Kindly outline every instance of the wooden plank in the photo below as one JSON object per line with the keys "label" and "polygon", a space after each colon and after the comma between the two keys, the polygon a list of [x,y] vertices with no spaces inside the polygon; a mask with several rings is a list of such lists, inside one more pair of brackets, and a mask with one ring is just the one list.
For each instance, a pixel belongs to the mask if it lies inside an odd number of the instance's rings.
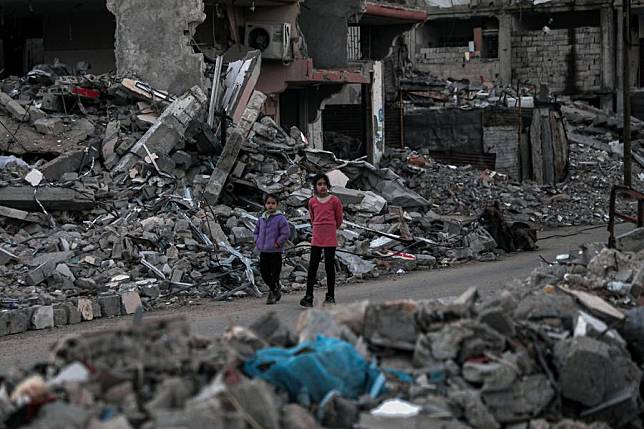
{"label": "wooden plank", "polygon": [[169,95],[168,92],[155,89],[149,86],[147,83],[141,81],[125,78],[121,82],[122,86],[134,94],[151,102],[157,102],[161,101],[171,103],[175,101],[175,98]]}
{"label": "wooden plank", "polygon": [[63,211],[90,210],[95,207],[95,202],[93,190],[84,190],[81,192],[71,188],[51,187],[46,186],[37,188],[36,194],[34,194],[34,188],[27,186],[13,186],[9,187],[0,188],[0,200],[3,206],[21,210],[41,212],[42,210],[35,198],[44,206],[46,210],[57,211]]}
{"label": "wooden plank", "polygon": [[555,166],[555,178],[556,182],[561,182],[567,177],[568,157],[568,141],[561,116],[558,112],[553,111],[550,115],[551,128],[553,131],[554,158]]}
{"label": "wooden plank", "polygon": [[541,115],[538,109],[534,109],[530,131],[530,140],[532,164],[533,180],[538,184],[543,184],[544,182],[542,158],[541,133],[542,128],[541,123]]}
{"label": "wooden plank", "polygon": [[520,158],[521,180],[530,180],[533,176],[532,169],[531,154],[529,137],[528,133],[523,131],[519,149],[520,153],[519,158]]}
{"label": "wooden plank", "polygon": [[619,320],[623,320],[625,317],[624,313],[601,298],[583,291],[575,290],[563,287],[558,287],[563,291],[577,298],[581,304],[591,311]]}
{"label": "wooden plank", "polygon": [[541,114],[542,134],[542,160],[544,175],[544,183],[550,185],[554,185],[555,181],[554,154],[553,139],[551,125],[549,118],[549,109],[539,109]]}

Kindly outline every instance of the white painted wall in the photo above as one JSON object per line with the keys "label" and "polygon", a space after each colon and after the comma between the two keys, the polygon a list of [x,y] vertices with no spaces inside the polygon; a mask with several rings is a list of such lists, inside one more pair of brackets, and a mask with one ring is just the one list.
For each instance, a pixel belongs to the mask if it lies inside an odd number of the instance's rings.
{"label": "white painted wall", "polygon": [[385,132],[384,109],[384,81],[383,64],[380,60],[373,63],[372,94],[372,109],[373,115],[372,119],[373,141],[373,159],[370,161],[377,167],[384,153],[385,147]]}

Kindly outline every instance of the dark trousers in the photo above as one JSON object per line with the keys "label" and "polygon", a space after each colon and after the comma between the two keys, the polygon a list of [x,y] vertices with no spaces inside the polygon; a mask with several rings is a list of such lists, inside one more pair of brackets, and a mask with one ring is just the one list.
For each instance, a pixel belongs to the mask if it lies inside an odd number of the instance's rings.
{"label": "dark trousers", "polygon": [[269,287],[271,291],[276,291],[279,287],[279,282],[282,265],[282,257],[281,253],[261,252],[260,255],[260,272],[263,280]]}
{"label": "dark trousers", "polygon": [[314,286],[317,280],[317,273],[322,254],[324,250],[325,268],[327,279],[327,295],[333,297],[334,297],[335,282],[335,257],[336,247],[323,247],[311,246],[310,259],[310,263],[308,269],[306,295],[312,297]]}

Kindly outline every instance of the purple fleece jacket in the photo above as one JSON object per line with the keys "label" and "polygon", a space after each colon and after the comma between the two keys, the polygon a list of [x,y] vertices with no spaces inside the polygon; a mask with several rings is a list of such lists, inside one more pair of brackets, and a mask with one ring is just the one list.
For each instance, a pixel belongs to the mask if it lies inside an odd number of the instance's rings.
{"label": "purple fleece jacket", "polygon": [[[286,217],[280,213],[268,216],[266,212],[259,217],[254,233],[256,248],[261,252],[284,253],[284,245],[290,236],[291,231]],[[279,244],[279,248],[274,247],[276,243]]]}

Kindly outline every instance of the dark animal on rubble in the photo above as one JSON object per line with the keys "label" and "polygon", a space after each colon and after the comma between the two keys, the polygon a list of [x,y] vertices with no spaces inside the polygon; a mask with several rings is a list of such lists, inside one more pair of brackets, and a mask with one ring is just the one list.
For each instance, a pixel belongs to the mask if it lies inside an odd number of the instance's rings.
{"label": "dark animal on rubble", "polygon": [[505,220],[499,206],[499,202],[494,202],[494,204],[486,207],[481,214],[478,219],[481,224],[488,232],[497,243],[497,247],[502,249],[507,252],[513,252],[519,250],[534,250],[537,248],[536,243],[537,239],[535,230],[525,223],[519,222],[515,222],[510,226]]}
{"label": "dark animal on rubble", "polygon": [[527,224],[520,222],[515,222],[509,227],[513,235],[513,240],[516,250],[530,251],[538,249],[537,243],[537,234],[536,229],[532,228]]}

